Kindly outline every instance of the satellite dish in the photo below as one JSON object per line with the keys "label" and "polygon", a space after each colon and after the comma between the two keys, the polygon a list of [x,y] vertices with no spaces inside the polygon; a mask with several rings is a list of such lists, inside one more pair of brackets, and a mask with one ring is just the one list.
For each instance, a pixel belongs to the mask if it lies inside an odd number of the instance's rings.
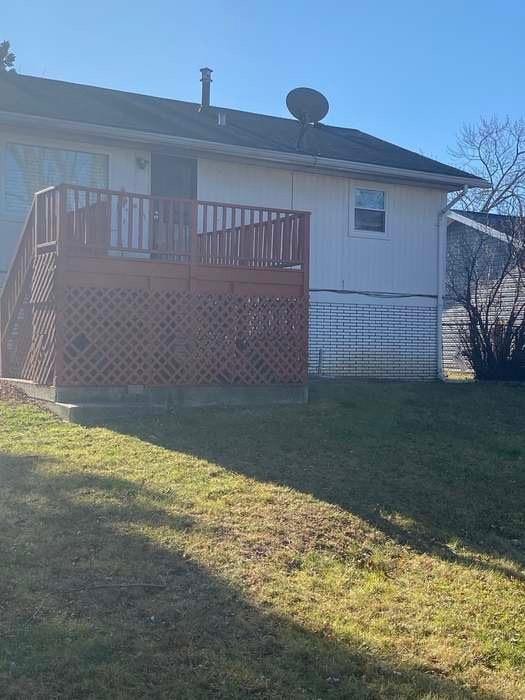
{"label": "satellite dish", "polygon": [[299,87],[290,91],[286,98],[286,103],[289,111],[301,124],[306,125],[311,123],[316,124],[325,117],[329,110],[329,104],[324,95],[313,89],[305,87]]}

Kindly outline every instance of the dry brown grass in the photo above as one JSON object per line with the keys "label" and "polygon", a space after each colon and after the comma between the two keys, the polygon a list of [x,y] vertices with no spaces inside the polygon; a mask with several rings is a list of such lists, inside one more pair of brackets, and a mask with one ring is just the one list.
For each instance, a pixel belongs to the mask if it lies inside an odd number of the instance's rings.
{"label": "dry brown grass", "polygon": [[0,406],[0,547],[3,555],[0,576],[0,685],[3,697],[157,698],[522,698],[525,694],[525,440],[521,426],[525,397],[523,387],[498,385],[386,385],[357,383],[318,389],[310,406],[251,411],[196,410],[168,417],[95,428],[66,425],[34,406],[9,400]]}

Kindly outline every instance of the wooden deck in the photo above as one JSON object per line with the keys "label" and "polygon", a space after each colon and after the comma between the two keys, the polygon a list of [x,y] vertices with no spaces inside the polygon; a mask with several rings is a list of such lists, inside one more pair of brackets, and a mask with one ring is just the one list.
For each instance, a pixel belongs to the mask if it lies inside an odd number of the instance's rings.
{"label": "wooden deck", "polygon": [[62,386],[159,386],[217,384],[294,384],[306,382],[307,362],[309,213],[230,204],[171,199],[63,185],[36,194],[0,299],[2,376],[25,378],[39,384]]}

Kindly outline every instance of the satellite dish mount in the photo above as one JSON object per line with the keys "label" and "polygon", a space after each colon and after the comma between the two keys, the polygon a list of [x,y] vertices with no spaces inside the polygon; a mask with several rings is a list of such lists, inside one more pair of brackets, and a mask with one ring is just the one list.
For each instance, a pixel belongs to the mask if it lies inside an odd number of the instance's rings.
{"label": "satellite dish mount", "polygon": [[325,117],[329,110],[329,104],[325,96],[321,93],[313,89],[305,87],[299,87],[290,91],[286,98],[286,102],[289,112],[300,122],[301,126],[296,147],[299,150],[302,141],[307,128],[310,124],[317,125]]}

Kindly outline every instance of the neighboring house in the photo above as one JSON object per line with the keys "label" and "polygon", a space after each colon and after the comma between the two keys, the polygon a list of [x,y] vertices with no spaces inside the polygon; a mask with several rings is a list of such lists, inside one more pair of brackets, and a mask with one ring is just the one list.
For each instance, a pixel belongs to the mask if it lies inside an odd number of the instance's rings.
{"label": "neighboring house", "polygon": [[448,192],[485,184],[476,177],[356,130],[321,124],[309,127],[299,140],[300,125],[294,120],[22,75],[0,75],[0,269],[6,270],[35,190],[63,182],[106,189],[311,212],[309,372],[323,376],[361,376],[418,379],[436,378],[441,368],[441,298],[444,273],[446,220],[440,213],[446,206]]}
{"label": "neighboring house", "polygon": [[[486,289],[490,290],[493,284],[499,280],[508,254],[508,242],[523,225],[517,217],[501,214],[456,210],[447,212],[448,223],[447,232],[447,279],[444,304],[443,321],[443,360],[445,373],[471,373],[471,368],[465,357],[460,338],[460,327],[466,323],[466,312],[454,299],[453,288],[460,291],[466,283],[465,262],[476,260],[478,272],[476,276]],[[516,276],[509,274],[501,287],[502,316],[504,316],[506,303],[511,309],[516,293]],[[525,296],[525,290],[518,292]]]}

